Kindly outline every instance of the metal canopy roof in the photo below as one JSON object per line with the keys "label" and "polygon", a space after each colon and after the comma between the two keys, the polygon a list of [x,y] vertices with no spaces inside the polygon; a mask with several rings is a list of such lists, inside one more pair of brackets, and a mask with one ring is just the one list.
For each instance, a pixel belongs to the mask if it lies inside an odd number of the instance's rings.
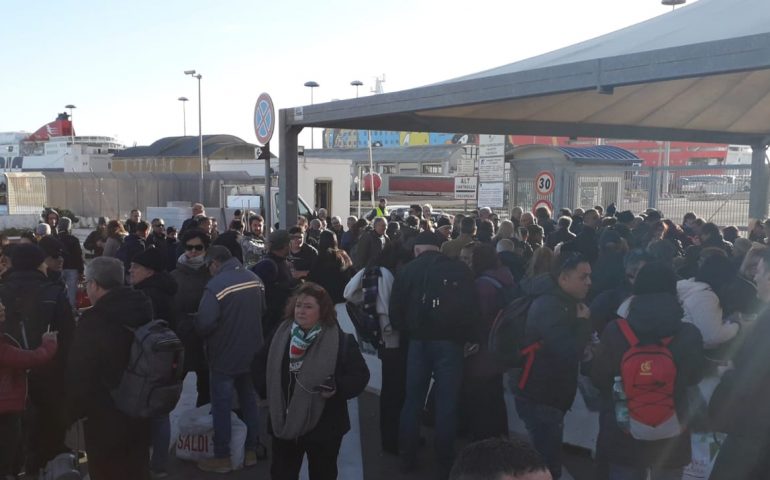
{"label": "metal canopy roof", "polygon": [[765,144],[770,134],[770,3],[766,0],[701,0],[695,3],[636,25],[550,53],[498,68],[441,83],[399,92],[284,110],[285,127],[321,126],[326,127],[389,130],[524,134],[691,141],[744,144]]}

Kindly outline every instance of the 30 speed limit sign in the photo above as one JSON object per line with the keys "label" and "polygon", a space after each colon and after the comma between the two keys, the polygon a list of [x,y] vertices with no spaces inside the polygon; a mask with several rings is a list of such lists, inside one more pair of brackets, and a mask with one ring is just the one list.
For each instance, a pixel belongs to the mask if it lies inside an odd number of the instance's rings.
{"label": "30 speed limit sign", "polygon": [[555,184],[554,176],[552,172],[548,171],[541,171],[535,178],[535,189],[537,194],[543,196],[550,194],[554,190]]}

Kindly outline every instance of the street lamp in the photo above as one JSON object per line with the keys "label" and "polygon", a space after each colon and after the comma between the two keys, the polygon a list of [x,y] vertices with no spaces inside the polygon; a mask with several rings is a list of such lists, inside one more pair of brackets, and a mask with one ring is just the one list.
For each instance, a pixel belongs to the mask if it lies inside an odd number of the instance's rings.
{"label": "street lamp", "polygon": [[178,98],[179,101],[182,102],[183,110],[183,134],[186,138],[186,110],[185,105],[188,100],[188,98],[183,96]]}
{"label": "street lamp", "polygon": [[687,0],[662,0],[660,4],[667,6],[672,6],[672,10],[676,8],[677,5],[680,5],[685,4]]}
{"label": "street lamp", "polygon": [[74,104],[69,104],[64,107],[69,110],[70,122],[71,140],[74,147],[75,140],[74,135],[74,124],[72,120],[73,118],[73,109],[77,108]]}
{"label": "street lamp", "polygon": [[362,86],[363,86],[363,82],[359,80],[354,80],[350,82],[350,85],[355,87],[356,89],[356,98],[360,97],[359,96],[359,87]]}
{"label": "street lamp", "polygon": [[[311,96],[311,105],[315,104],[314,103],[313,92],[314,88],[316,88],[320,86],[317,82],[313,81],[308,81],[304,83],[304,86],[310,88]],[[312,127],[311,128],[311,149],[314,149],[314,131]]]}
{"label": "street lamp", "polygon": [[199,127],[199,150],[200,166],[199,189],[199,202],[204,202],[203,193],[203,173],[204,169],[203,152],[202,120],[201,99],[201,81],[202,75],[194,70],[185,70],[183,74],[189,75],[198,80],[198,105]]}

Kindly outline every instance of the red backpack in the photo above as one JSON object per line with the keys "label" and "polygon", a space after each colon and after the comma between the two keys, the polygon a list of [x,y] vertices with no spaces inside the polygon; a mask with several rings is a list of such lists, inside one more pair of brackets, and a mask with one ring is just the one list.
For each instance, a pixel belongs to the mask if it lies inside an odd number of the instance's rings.
{"label": "red backpack", "polygon": [[675,437],[681,434],[683,430],[676,413],[674,392],[677,375],[677,369],[672,354],[668,347],[673,337],[667,337],[654,344],[640,345],[637,337],[625,319],[618,319],[617,324],[631,347],[623,355],[620,366],[620,371],[627,400],[630,420],[629,433],[637,440],[658,440]]}

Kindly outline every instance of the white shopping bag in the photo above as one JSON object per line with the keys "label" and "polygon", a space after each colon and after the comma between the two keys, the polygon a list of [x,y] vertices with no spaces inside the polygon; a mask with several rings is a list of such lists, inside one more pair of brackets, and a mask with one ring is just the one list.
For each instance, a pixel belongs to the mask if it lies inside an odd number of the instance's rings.
{"label": "white shopping bag", "polygon": [[[176,456],[180,459],[196,461],[214,457],[213,432],[213,418],[210,414],[211,406],[207,404],[197,408],[183,412],[179,417],[178,424],[178,433],[176,437]],[[231,432],[230,451],[231,465],[233,469],[239,469],[243,467],[247,429],[246,425],[231,411]]]}
{"label": "white shopping bag", "polygon": [[691,435],[692,449],[692,463],[685,467],[682,480],[705,480],[709,478],[714,465],[721,441],[724,439],[724,435],[711,433],[694,433]]}

